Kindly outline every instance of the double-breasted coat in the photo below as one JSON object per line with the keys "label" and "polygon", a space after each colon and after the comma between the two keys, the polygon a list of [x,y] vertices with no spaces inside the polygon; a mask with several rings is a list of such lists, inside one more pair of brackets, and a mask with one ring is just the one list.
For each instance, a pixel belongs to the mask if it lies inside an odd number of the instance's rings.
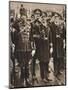
{"label": "double-breasted coat", "polygon": [[59,28],[59,25],[56,29],[56,52],[57,58],[63,58],[64,56],[63,43],[64,36],[63,29],[61,29],[61,25]]}
{"label": "double-breasted coat", "polygon": [[49,27],[45,27],[40,21],[36,20],[32,23],[31,24],[31,36],[30,34],[31,38],[31,41],[34,41],[36,46],[36,51],[34,57],[38,58],[40,61],[48,62],[49,60],[49,56],[50,50],[49,45],[51,37],[50,38],[51,35]]}

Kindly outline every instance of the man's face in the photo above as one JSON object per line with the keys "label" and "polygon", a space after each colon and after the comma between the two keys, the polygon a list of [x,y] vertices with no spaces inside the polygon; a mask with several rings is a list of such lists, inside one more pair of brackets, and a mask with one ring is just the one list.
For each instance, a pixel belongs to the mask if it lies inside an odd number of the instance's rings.
{"label": "man's face", "polygon": [[39,19],[40,18],[40,14],[38,13],[35,14],[35,19]]}
{"label": "man's face", "polygon": [[47,17],[43,12],[42,17],[42,22],[45,22],[47,18]]}
{"label": "man's face", "polygon": [[55,21],[54,21],[57,26],[61,23],[60,22],[59,16],[55,16]]}
{"label": "man's face", "polygon": [[50,20],[50,22],[54,22],[55,20],[55,16],[52,16]]}
{"label": "man's face", "polygon": [[22,15],[21,18],[22,21],[23,19],[26,23],[26,16]]}
{"label": "man's face", "polygon": [[47,13],[48,19],[51,19],[52,13],[50,12]]}
{"label": "man's face", "polygon": [[31,21],[34,21],[35,20],[35,16],[32,16],[31,19]]}

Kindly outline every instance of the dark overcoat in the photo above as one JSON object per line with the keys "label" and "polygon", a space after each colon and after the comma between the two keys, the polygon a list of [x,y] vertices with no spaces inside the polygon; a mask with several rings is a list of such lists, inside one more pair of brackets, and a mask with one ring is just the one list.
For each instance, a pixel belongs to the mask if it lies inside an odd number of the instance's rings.
{"label": "dark overcoat", "polygon": [[56,52],[56,26],[53,21],[52,23],[50,22],[49,21],[49,25],[52,36],[52,40],[53,48],[53,52],[52,55],[55,62],[56,59],[56,55],[57,57]]}
{"label": "dark overcoat", "polygon": [[50,30],[47,26],[47,28],[44,26],[43,25],[40,21],[37,20],[32,23],[31,24],[31,36],[30,34],[31,38],[31,41],[34,41],[36,46],[36,51],[34,57],[38,58],[39,60],[45,62],[49,62],[49,55],[50,51],[49,47],[50,39]]}
{"label": "dark overcoat", "polygon": [[56,46],[57,58],[62,58],[64,55],[63,44],[63,40],[64,36],[63,29],[62,29],[59,27],[57,27],[56,30]]}
{"label": "dark overcoat", "polygon": [[64,33],[64,29],[65,28],[61,29],[57,26],[56,26],[54,22],[50,23],[49,24],[52,34],[52,38],[53,48],[53,56],[54,60],[58,60],[56,59],[63,56],[63,40],[65,36]]}

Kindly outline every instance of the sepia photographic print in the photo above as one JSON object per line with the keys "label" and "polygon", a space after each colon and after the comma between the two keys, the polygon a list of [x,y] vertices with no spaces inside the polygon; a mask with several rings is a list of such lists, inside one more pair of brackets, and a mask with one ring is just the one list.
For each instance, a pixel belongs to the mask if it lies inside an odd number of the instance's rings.
{"label": "sepia photographic print", "polygon": [[9,52],[10,50],[9,57],[9,88],[16,88],[39,87],[59,86],[66,85],[66,5],[64,4],[55,4],[41,3],[16,1],[10,1],[9,4]]}

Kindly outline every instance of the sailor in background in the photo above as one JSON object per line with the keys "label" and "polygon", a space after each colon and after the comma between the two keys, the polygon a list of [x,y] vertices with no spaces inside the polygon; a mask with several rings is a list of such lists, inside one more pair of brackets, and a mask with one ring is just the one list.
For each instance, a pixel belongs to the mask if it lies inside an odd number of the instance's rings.
{"label": "sailor in background", "polygon": [[[41,16],[42,20],[41,21],[43,25],[43,28],[41,32],[42,38],[41,36],[42,45],[41,49],[42,48],[41,56],[42,54],[40,64],[40,67],[41,71],[40,69],[41,75],[41,77],[44,82],[47,82],[52,80],[50,79],[49,78],[49,69],[50,55],[50,48],[52,44],[52,37],[51,33],[50,28],[48,25],[47,18],[47,13],[46,12],[42,12],[42,18]],[[42,52],[43,52],[44,53],[42,53]]]}
{"label": "sailor in background", "polygon": [[51,30],[52,36],[53,52],[53,56],[54,68],[54,74],[57,75],[62,72],[60,72],[62,67],[62,61],[64,64],[63,56],[64,58],[63,46],[64,32],[63,34],[64,30],[64,27],[63,29],[64,25],[61,24],[61,20],[62,22],[61,17],[58,13],[55,12],[52,12],[51,18],[49,22],[49,26]]}
{"label": "sailor in background", "polygon": [[48,23],[52,34],[52,40],[53,52],[52,54],[54,66],[54,71],[55,75],[57,71],[57,66],[56,61],[57,61],[56,48],[56,26],[54,22],[55,20],[55,15],[54,17],[55,13],[51,12],[51,15],[48,15],[49,21]]}
{"label": "sailor in background", "polygon": [[57,75],[63,74],[62,73],[64,62],[64,48],[63,50],[64,41],[63,43],[64,37],[64,23],[63,25],[62,20],[60,16],[56,16],[55,18],[56,32],[56,51],[57,59],[56,63],[57,67]]}

